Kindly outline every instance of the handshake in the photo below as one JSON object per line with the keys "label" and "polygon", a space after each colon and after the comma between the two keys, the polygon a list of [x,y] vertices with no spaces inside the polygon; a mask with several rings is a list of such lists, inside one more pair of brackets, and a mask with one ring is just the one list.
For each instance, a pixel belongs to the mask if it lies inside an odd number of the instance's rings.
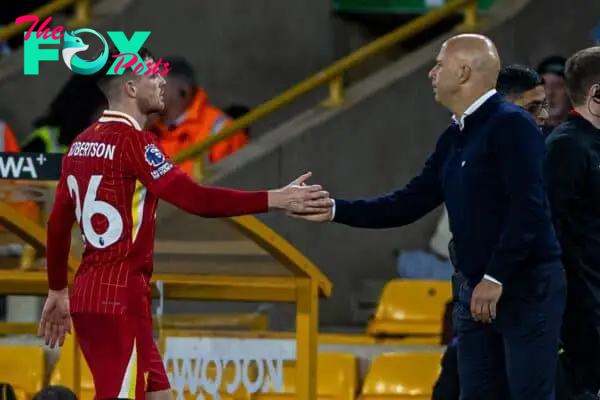
{"label": "handshake", "polygon": [[305,183],[313,174],[309,172],[299,177],[283,188],[269,191],[269,209],[284,210],[288,216],[315,222],[323,222],[332,220],[332,209],[334,202],[329,196],[328,192],[323,190],[320,185],[308,185]]}

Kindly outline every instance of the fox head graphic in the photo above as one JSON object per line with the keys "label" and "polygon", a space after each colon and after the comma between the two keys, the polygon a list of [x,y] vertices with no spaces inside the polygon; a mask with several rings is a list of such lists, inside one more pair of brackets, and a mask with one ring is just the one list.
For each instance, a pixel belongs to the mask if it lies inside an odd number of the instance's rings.
{"label": "fox head graphic", "polygon": [[[64,41],[62,50],[63,60],[69,69],[79,74],[86,75],[92,74],[100,70],[105,65],[108,58],[108,45],[104,37],[93,30],[89,29],[81,29],[70,33],[65,32],[64,37]],[[102,41],[104,45],[104,49],[99,57],[93,61],[84,61],[75,54],[86,50],[90,47],[84,43],[81,38],[75,36],[79,33],[85,33],[83,32],[91,33],[99,37]]]}

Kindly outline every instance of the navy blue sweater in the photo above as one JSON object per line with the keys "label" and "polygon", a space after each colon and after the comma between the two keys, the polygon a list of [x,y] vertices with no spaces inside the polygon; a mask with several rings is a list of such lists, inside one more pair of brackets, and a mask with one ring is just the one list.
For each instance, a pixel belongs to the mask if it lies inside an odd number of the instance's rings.
{"label": "navy blue sweater", "polygon": [[546,263],[560,260],[560,250],[552,224],[544,182],[543,169],[545,148],[543,136],[533,120],[524,110],[505,101],[496,93],[474,112],[466,117],[462,132],[457,123],[452,123],[440,137],[434,151],[427,160],[421,174],[412,179],[404,188],[383,196],[369,199],[348,200],[336,199],[334,222],[357,227],[378,229],[403,226],[414,222],[445,202],[456,247],[457,267],[471,283],[477,283],[485,273],[505,284],[520,270]]}

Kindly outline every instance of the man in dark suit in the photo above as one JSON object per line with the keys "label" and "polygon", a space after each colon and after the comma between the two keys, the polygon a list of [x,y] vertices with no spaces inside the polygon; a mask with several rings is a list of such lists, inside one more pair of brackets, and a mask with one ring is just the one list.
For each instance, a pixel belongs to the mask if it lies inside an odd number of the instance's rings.
{"label": "man in dark suit", "polygon": [[[548,118],[548,105],[544,88],[544,83],[540,75],[533,69],[523,65],[512,64],[502,68],[497,80],[496,89],[506,100],[519,106],[531,114],[541,130]],[[448,342],[441,361],[441,371],[433,387],[432,400],[460,400],[460,389],[458,372],[457,337],[453,339]],[[458,294],[462,282],[460,274],[455,274],[452,279],[454,295]],[[448,250],[452,264],[457,266],[456,254],[453,239],[448,246]],[[567,399],[563,393],[559,396],[558,379],[557,382],[557,394],[556,399]],[[453,325],[449,328],[455,333],[454,322],[449,322]],[[451,302],[451,309],[454,302]]]}
{"label": "man in dark suit", "polygon": [[506,101],[494,90],[501,65],[496,48],[487,37],[463,33],[445,42],[430,73],[436,100],[454,113],[454,120],[442,134],[421,173],[401,189],[381,197],[353,200],[334,199],[335,205],[328,213],[297,216],[312,221],[331,221],[355,227],[378,229],[397,227],[412,223],[445,202],[455,243],[457,268],[465,279],[459,290],[456,314],[458,337],[459,374],[462,400],[554,400],[554,395],[559,335],[565,299],[566,287],[559,247],[552,224],[543,178],[544,139],[533,118],[523,109]]}

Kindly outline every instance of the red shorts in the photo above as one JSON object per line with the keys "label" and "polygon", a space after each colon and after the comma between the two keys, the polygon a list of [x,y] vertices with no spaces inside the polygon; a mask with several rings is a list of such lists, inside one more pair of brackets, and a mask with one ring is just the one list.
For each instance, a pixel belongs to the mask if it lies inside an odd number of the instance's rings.
{"label": "red shorts", "polygon": [[112,399],[126,399],[145,400],[145,392],[153,392],[171,389],[168,378],[153,335],[151,318],[146,317],[127,315],[98,314],[94,313],[73,313],[72,319],[75,332],[83,355],[89,367],[93,377],[97,400]]}

